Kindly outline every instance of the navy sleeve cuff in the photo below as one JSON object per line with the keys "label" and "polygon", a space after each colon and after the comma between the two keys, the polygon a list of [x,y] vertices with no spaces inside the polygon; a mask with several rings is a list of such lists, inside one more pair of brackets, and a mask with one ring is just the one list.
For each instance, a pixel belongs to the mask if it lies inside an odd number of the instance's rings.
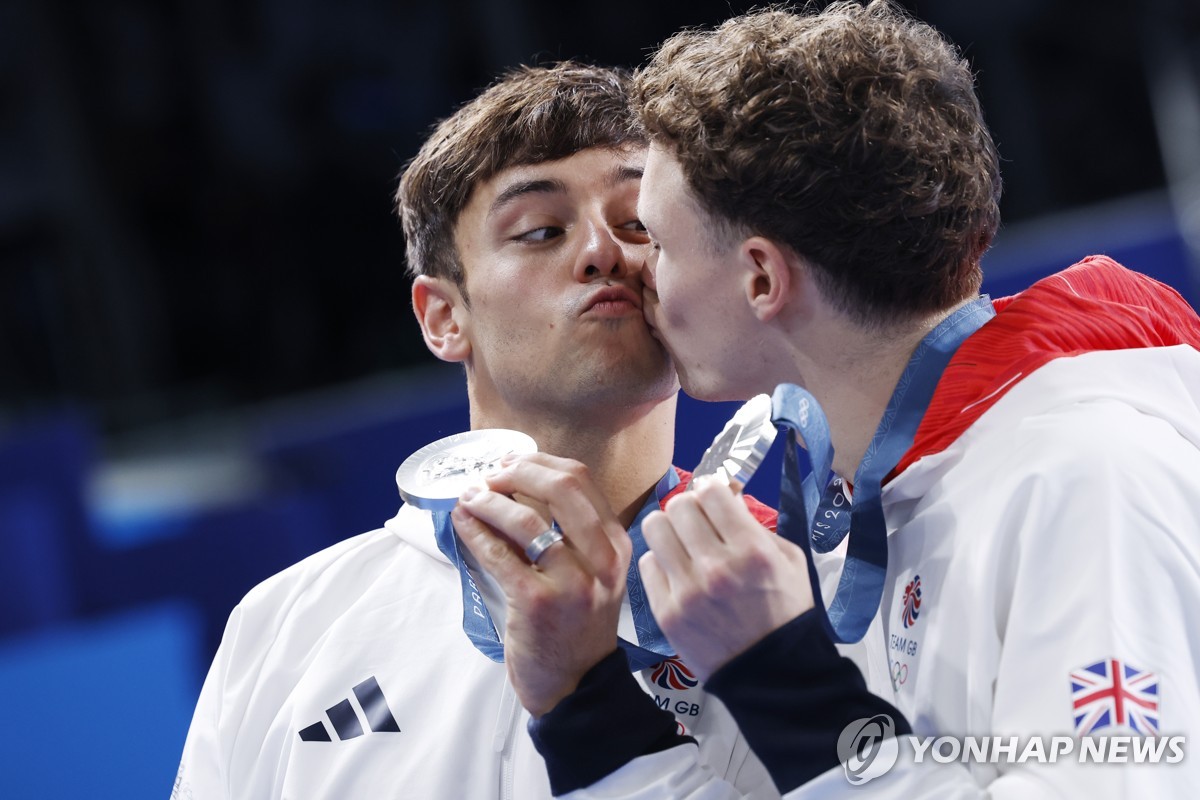
{"label": "navy sleeve cuff", "polygon": [[869,691],[855,663],[841,656],[823,628],[819,610],[812,609],[779,628],[716,671],[704,686],[727,706],[753,750],[766,767],[781,793],[786,793],[841,763],[837,750],[838,737],[849,722],[885,713],[893,719],[897,736],[912,732],[909,723],[892,705]]}
{"label": "navy sleeve cuff", "polygon": [[674,715],[656,705],[631,674],[625,654],[618,648],[586,673],[575,691],[539,719],[530,719],[528,728],[535,747],[546,761],[552,792],[556,796],[593,784],[639,756],[665,750],[683,743],[696,742],[693,738],[679,734]]}

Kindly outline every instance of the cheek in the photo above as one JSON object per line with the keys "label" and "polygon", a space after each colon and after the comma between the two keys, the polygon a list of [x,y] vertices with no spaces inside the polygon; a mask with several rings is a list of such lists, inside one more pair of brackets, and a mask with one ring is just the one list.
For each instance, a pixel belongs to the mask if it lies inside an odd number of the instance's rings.
{"label": "cheek", "polygon": [[660,261],[655,277],[659,301],[670,323],[675,327],[686,327],[686,321],[695,311],[696,298],[692,296],[694,287],[690,283],[680,272],[677,267],[669,262]]}
{"label": "cheek", "polygon": [[652,268],[655,259],[652,245],[648,243],[637,243],[623,242],[621,246],[628,265],[632,268],[642,267],[648,271]]}

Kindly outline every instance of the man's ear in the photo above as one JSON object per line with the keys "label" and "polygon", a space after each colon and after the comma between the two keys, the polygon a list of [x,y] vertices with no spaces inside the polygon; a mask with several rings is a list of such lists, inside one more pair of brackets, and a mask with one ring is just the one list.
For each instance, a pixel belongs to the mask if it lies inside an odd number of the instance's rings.
{"label": "man's ear", "polygon": [[472,351],[470,341],[463,327],[465,304],[458,288],[450,280],[424,275],[415,276],[412,289],[412,305],[427,347],[437,358],[449,362],[461,362],[466,360]]}
{"label": "man's ear", "polygon": [[783,310],[790,300],[793,278],[791,253],[766,237],[754,236],[744,240],[739,249],[739,258],[747,268],[745,286],[746,298],[753,312],[759,320],[765,322],[774,318]]}

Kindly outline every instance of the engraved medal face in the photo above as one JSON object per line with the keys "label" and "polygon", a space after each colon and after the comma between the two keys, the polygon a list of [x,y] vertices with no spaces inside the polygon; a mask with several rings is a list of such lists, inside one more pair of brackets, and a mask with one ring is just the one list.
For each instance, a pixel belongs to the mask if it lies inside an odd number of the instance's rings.
{"label": "engraved medal face", "polygon": [[771,420],[772,407],[770,395],[762,394],[750,399],[737,411],[704,454],[693,473],[693,480],[688,489],[695,486],[695,478],[707,475],[718,475],[728,481],[735,480],[745,485],[761,463],[774,440],[777,432]]}
{"label": "engraved medal face", "polygon": [[470,486],[479,484],[483,478],[499,469],[499,459],[508,454],[529,454],[537,451],[537,445],[531,437],[518,431],[503,429],[481,429],[451,435],[423,447],[407,458],[397,470],[396,479],[400,494],[406,503],[428,510],[448,511],[453,509],[461,493]]}

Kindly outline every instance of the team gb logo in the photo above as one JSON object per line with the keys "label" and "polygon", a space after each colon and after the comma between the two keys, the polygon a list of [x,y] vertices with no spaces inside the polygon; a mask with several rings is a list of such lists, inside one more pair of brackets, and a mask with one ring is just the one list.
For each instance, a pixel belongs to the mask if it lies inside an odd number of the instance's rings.
{"label": "team gb logo", "polygon": [[919,618],[921,603],[921,588],[919,575],[915,575],[912,581],[908,583],[904,591],[901,611],[903,628],[910,628]]}

